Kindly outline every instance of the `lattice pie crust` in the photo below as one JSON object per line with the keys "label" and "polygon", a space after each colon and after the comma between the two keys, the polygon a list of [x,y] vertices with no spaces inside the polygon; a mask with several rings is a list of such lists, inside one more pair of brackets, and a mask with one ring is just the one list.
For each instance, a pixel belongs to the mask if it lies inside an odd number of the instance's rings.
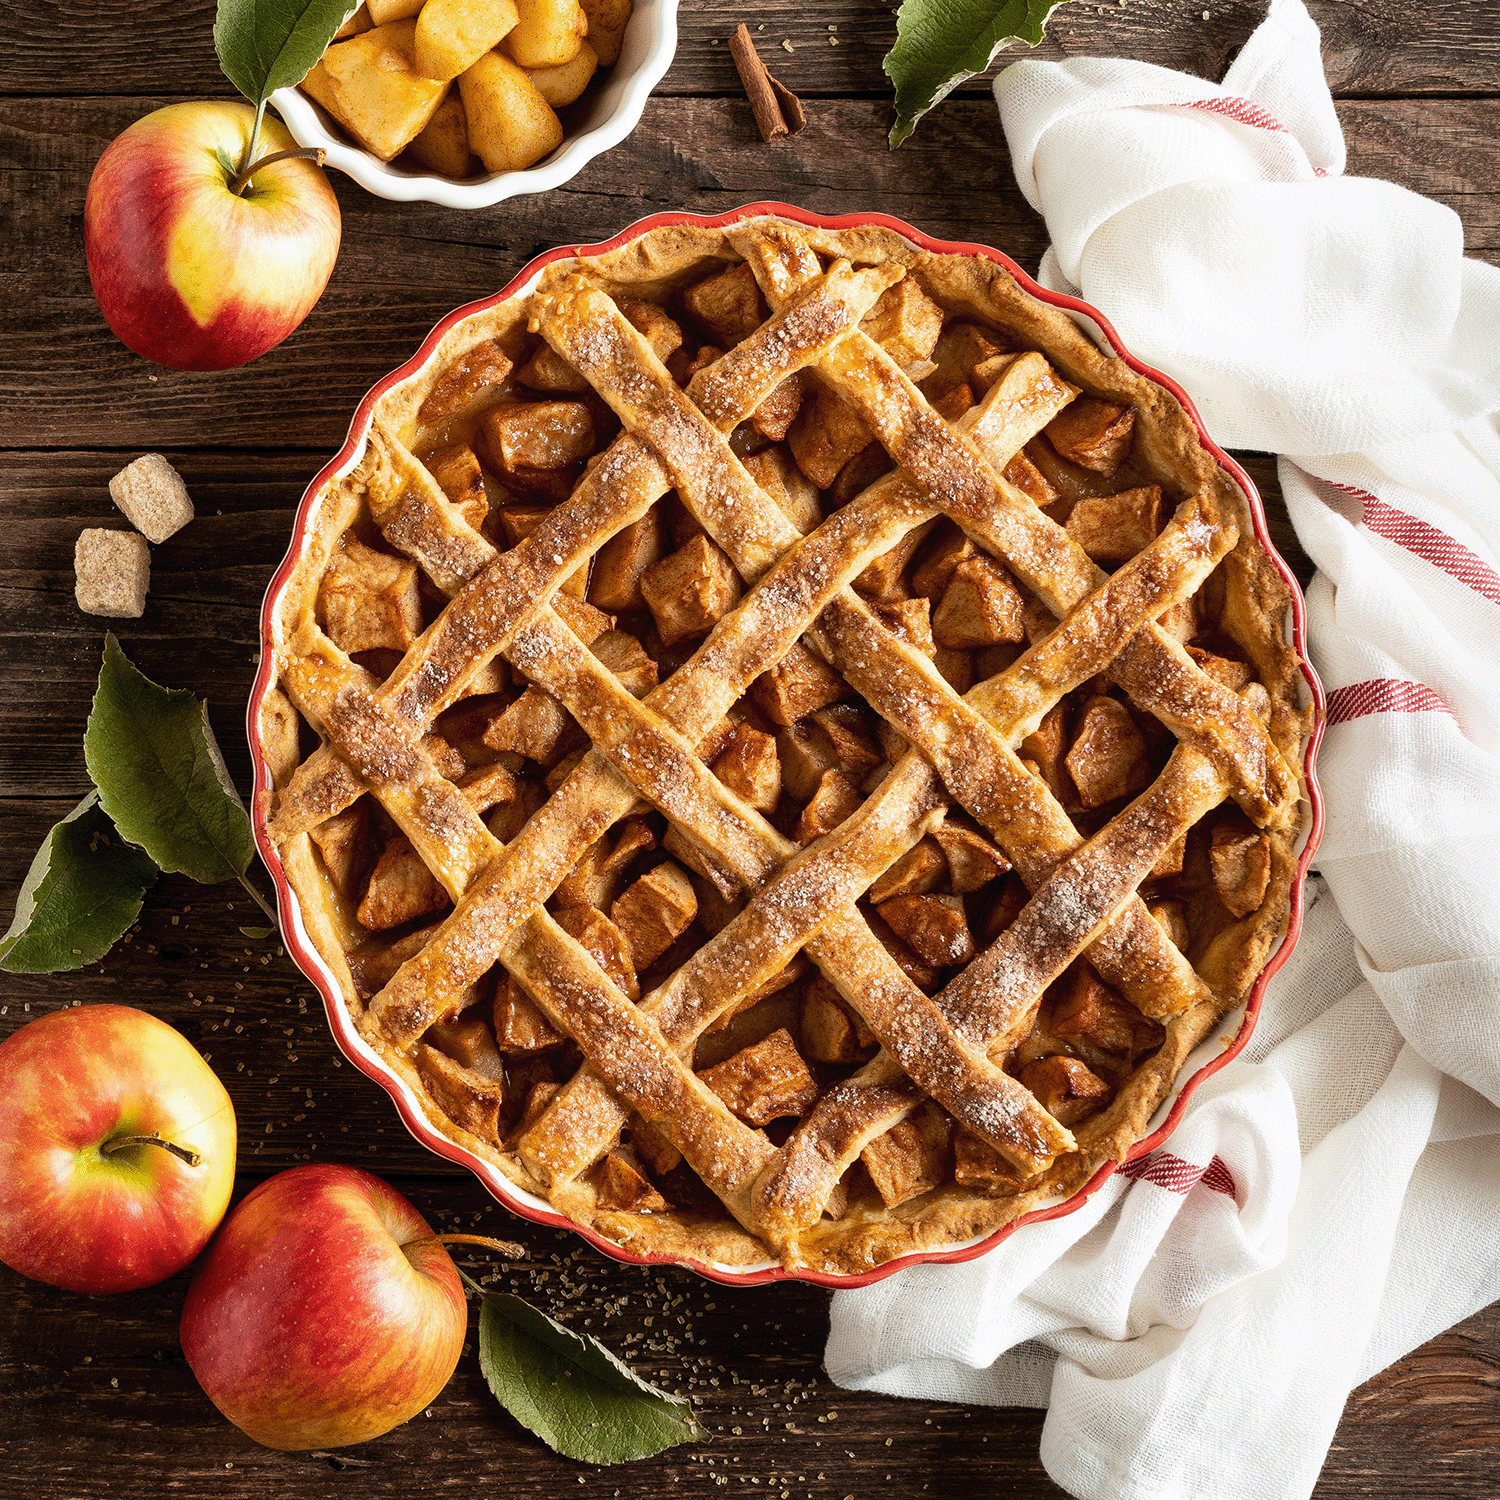
{"label": "lattice pie crust", "polygon": [[764,217],[721,228],[659,227],[600,257],[549,264],[533,291],[459,321],[422,368],[380,398],[358,467],[319,492],[273,619],[276,680],[258,719],[274,786],[260,804],[308,928],[363,1036],[418,1093],[434,1126],[570,1217],[633,1252],[849,1274],[987,1232],[1079,1184],[1138,1139],[1193,1047],[1247,994],[1289,914],[1304,733],[1282,576],[1255,542],[1244,500],[1169,393],[1109,356],[987,258],[928,253],[879,226],[830,233]]}

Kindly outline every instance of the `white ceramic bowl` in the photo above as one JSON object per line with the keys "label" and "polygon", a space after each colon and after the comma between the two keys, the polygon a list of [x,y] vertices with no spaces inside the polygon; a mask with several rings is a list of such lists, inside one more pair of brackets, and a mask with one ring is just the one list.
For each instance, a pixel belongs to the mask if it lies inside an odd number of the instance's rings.
{"label": "white ceramic bowl", "polygon": [[429,173],[412,172],[384,162],[351,141],[324,110],[297,89],[279,89],[269,100],[299,145],[325,148],[328,164],[347,174],[376,196],[399,201],[428,201],[456,208],[482,208],[514,196],[545,191],[572,179],[592,158],[619,143],[637,124],[649,94],[665,73],[675,53],[677,0],[638,0],[625,30],[619,59],[588,97],[586,112],[555,151],[530,168],[455,181]]}

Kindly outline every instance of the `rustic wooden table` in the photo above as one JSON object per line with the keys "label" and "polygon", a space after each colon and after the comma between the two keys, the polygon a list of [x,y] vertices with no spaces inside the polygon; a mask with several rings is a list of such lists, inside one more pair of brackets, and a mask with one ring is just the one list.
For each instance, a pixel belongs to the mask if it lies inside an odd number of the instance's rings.
{"label": "rustic wooden table", "polygon": [[[772,196],[823,212],[882,209],[937,235],[993,243],[1033,268],[1046,244],[1043,226],[1019,196],[983,82],[958,91],[895,156],[884,145],[891,112],[879,61],[895,36],[891,5],[870,0],[768,0],[749,14],[725,0],[684,0],[678,56],[632,137],[560,190],[473,213],[383,202],[335,176],[344,219],[344,250],[324,298],[290,341],[245,370],[192,376],[152,367],[117,344],[99,317],[84,271],[81,212],[90,170],[106,143],[132,120],[167,101],[230,92],[213,59],[211,0],[163,0],[141,7],[19,0],[0,18],[1,384],[6,419],[0,456],[7,542],[0,552],[0,919],[7,919],[33,850],[87,787],[80,737],[98,666],[104,623],[75,609],[71,558],[81,526],[120,524],[106,480],[139,451],[165,450],[189,483],[199,519],[154,552],[151,601],[119,634],[134,660],[155,679],[204,694],[234,776],[249,788],[242,710],[255,668],[259,604],[304,485],[339,444],[360,394],[410,354],[440,315],[503,284],[532,254],[558,243],[600,239],[659,208],[713,211]],[[1043,1413],[898,1401],[837,1391],[821,1371],[828,1294],[796,1285],[733,1293],[685,1273],[619,1267],[571,1238],[512,1220],[475,1181],[410,1140],[384,1094],[338,1058],[314,992],[273,941],[247,941],[238,927],[257,918],[240,892],[166,878],[151,892],[138,927],[103,963],[71,976],[0,976],[0,1037],[33,1016],[76,1001],[134,1003],[177,1025],[206,1053],[232,1093],[241,1124],[241,1190],[296,1161],[353,1161],[387,1175],[442,1227],[480,1225],[525,1241],[533,1256],[515,1288],[623,1351],[641,1371],[694,1397],[714,1442],[620,1469],[590,1469],[555,1458],[495,1406],[470,1355],[430,1411],[381,1440],[337,1453],[279,1454],[259,1448],[218,1417],[182,1361],[175,1328],[187,1278],[103,1302],[32,1284],[0,1267],[0,1494],[56,1500],[101,1496],[419,1495],[480,1485],[521,1495],[709,1493],[729,1483],[787,1496],[1058,1494],[1035,1458]],[[1470,254],[1500,262],[1500,15],[1473,0],[1312,0],[1355,173],[1389,177],[1450,204],[1463,216]],[[1412,1354],[1350,1396],[1317,1495],[1493,1495],[1500,1490],[1500,1309],[1490,1309]],[[1055,15],[1041,57],[1123,53],[1217,78],[1259,16],[1255,0],[1076,0]],[[807,131],[776,148],[760,143],[728,57],[726,37],[747,18],[777,74],[807,101]],[[1280,505],[1268,460],[1248,459],[1274,517]]]}

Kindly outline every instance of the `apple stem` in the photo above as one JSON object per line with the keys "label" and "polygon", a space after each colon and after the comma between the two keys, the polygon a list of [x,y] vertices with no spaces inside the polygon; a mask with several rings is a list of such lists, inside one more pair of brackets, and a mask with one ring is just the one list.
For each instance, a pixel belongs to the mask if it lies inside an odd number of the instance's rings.
{"label": "apple stem", "polygon": [[143,1145],[154,1145],[165,1149],[192,1167],[198,1167],[202,1161],[201,1153],[164,1139],[158,1133],[115,1138],[101,1145],[99,1149],[102,1155],[110,1156],[128,1147]]}
{"label": "apple stem", "polygon": [[511,1242],[502,1241],[491,1237],[466,1233],[446,1233],[423,1238],[406,1243],[402,1248],[408,1250],[435,1244],[468,1244],[490,1249],[510,1259],[524,1259],[527,1253],[524,1246]]}
{"label": "apple stem", "polygon": [[230,192],[238,196],[242,194],[256,175],[265,167],[280,161],[296,159],[314,160],[321,167],[326,159],[326,151],[322,148],[303,147],[290,149],[266,155],[239,173],[230,184]]}

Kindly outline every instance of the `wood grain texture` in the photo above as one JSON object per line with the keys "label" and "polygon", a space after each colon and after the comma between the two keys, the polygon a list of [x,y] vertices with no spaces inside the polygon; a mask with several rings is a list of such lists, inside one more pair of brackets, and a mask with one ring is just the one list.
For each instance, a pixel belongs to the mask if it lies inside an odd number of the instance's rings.
{"label": "wood grain texture", "polygon": [[[884,147],[892,109],[879,62],[894,36],[893,0],[766,0],[751,14],[729,0],[683,0],[679,54],[636,133],[561,190],[471,213],[377,201],[338,176],[344,248],[327,294],[289,343],[246,369],[212,377],[157,370],[119,347],[98,316],[82,263],[82,204],[93,163],[114,134],[161,102],[230,93],[211,53],[212,1],[16,0],[0,19],[0,471],[6,525],[0,575],[0,926],[42,836],[87,787],[80,745],[106,623],[80,615],[72,601],[72,544],[83,525],[123,526],[106,481],[140,450],[166,450],[187,479],[199,518],[153,553],[153,587],[144,618],[116,623],[127,652],[153,678],[204,694],[234,777],[249,788],[242,708],[254,673],[260,596],[284,550],[302,488],[339,446],[358,398],[454,306],[497,290],[541,249],[603,238],[657,208],[713,212],[769,196],[828,213],[878,208],[938,235],[990,242],[1033,269],[1047,237],[1014,185],[984,79],[969,82],[895,155]],[[304,1161],[347,1160],[388,1176],[440,1227],[487,1227],[532,1249],[505,1282],[698,1402],[713,1444],[610,1470],[554,1458],[492,1403],[471,1350],[431,1411],[381,1440],[337,1453],[286,1455],[257,1448],[215,1414],[182,1360],[175,1329],[187,1277],[106,1303],[27,1283],[0,1267],[0,1495],[52,1500],[223,1496],[227,1500],[496,1493],[536,1500],[579,1492],[636,1500],[737,1491],[794,1500],[1059,1495],[1036,1458],[1044,1413],[850,1395],[821,1373],[828,1294],[799,1285],[730,1293],[681,1271],[618,1267],[573,1238],[513,1220],[470,1175],[415,1143],[384,1093],[336,1053],[317,994],[276,943],[240,934],[261,919],[241,890],[167,877],[152,890],[135,931],[99,964],[61,976],[0,975],[0,1036],[58,1006],[111,1000],[143,1007],[181,1029],[225,1080],[240,1119],[240,1188]],[[1472,254],[1500,263],[1500,31],[1491,6],[1447,0],[1417,10],[1393,0],[1311,0],[1356,173],[1394,178],[1455,208]],[[1316,1495],[1492,1497],[1500,1491],[1500,1309],[1492,1308],[1425,1345],[1352,1394]],[[1263,12],[1262,0],[1077,0],[1057,12],[1038,57],[1124,54],[1216,79]],[[778,147],[761,144],[724,43],[746,18],[775,73],[808,101],[808,129]],[[1288,526],[1269,457],[1240,456],[1266,499],[1272,534],[1305,582],[1311,571]]]}
{"label": "wood grain texture", "polygon": [[[7,9],[9,45],[0,58],[0,93],[31,95],[168,93],[175,97],[230,94],[211,51],[212,0],[164,0],[116,9],[105,18],[85,0],[22,0]],[[740,21],[749,21],[756,41],[785,85],[805,97],[888,93],[880,62],[895,40],[894,4],[879,0],[809,6],[800,0],[765,0],[751,9],[738,0],[685,0],[680,9],[678,53],[658,92],[693,96],[740,93],[726,41]],[[1490,7],[1467,0],[1438,0],[1420,9],[1394,0],[1309,0],[1309,9],[1322,30],[1325,67],[1336,94],[1375,96],[1500,92],[1500,39]],[[1216,80],[1265,11],[1259,0],[1113,0],[1105,6],[1075,0],[1054,13],[1044,44],[1029,55],[1050,59],[1087,55],[1135,57]],[[986,83],[975,79],[965,91],[982,92]]]}
{"label": "wood grain texture", "polygon": [[[280,447],[336,451],[359,398],[373,381],[411,356],[433,324],[453,307],[497,291],[533,256],[554,245],[602,240],[641,215],[669,207],[708,214],[769,197],[830,214],[866,205],[906,220],[930,234],[988,243],[1034,270],[1046,245],[1045,228],[1016,189],[991,104],[981,100],[950,101],[898,154],[884,149],[881,104],[858,100],[823,100],[795,139],[770,147],[760,141],[748,104],[738,99],[653,99],[636,133],[560,190],[475,213],[379,201],[335,174],[344,221],[344,248],[327,291],[295,337],[229,379],[149,367],[112,338],[90,293],[82,252],[82,206],[93,161],[106,142],[160,98],[0,100],[0,209],[16,228],[0,284],[0,401],[8,415],[7,447],[74,448],[81,440],[101,448]],[[1500,100],[1429,100],[1344,105],[1353,172],[1411,180],[1461,213],[1471,253],[1500,264]],[[298,388],[317,393],[308,400],[287,400]]]}

